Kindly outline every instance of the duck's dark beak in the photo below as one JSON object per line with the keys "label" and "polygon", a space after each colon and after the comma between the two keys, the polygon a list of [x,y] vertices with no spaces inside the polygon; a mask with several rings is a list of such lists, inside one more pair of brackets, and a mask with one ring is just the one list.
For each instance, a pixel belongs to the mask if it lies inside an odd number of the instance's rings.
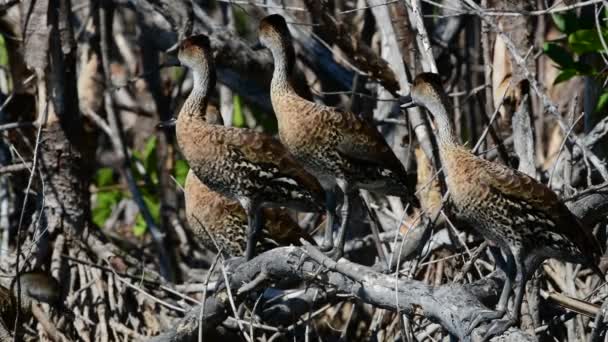
{"label": "duck's dark beak", "polygon": [[157,124],[157,128],[167,128],[174,127],[176,124],[176,120],[175,118],[171,118],[171,119],[164,121],[162,121]]}
{"label": "duck's dark beak", "polygon": [[256,51],[260,50],[265,49],[265,46],[261,44],[261,41],[260,43],[259,41],[254,44],[250,46],[251,49],[255,51]]}
{"label": "duck's dark beak", "polygon": [[401,103],[400,107],[403,109],[411,108],[412,107],[416,106],[416,105],[413,101],[410,94],[406,95],[399,98],[399,102]]}
{"label": "duck's dark beak", "polygon": [[170,55],[177,56],[178,51],[181,43],[179,42],[177,42],[166,50],[165,49],[165,53]]}
{"label": "duck's dark beak", "polygon": [[165,51],[167,58],[163,65],[168,67],[173,66],[181,66],[181,64],[178,58],[179,44],[178,42],[177,44],[175,44]]}

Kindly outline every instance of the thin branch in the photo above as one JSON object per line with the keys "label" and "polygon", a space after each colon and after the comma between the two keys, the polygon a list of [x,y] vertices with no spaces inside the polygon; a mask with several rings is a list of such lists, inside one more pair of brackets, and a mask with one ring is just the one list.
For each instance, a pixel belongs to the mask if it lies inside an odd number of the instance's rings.
{"label": "thin branch", "polygon": [[[502,30],[498,26],[495,22],[484,15],[484,10],[472,0],[464,0],[479,18],[488,24],[503,40],[513,59],[517,65],[521,68],[523,76],[528,80],[532,88],[541,99],[544,109],[554,116],[561,129],[564,133],[568,131],[568,126],[564,121],[556,105],[544,91],[544,88],[528,68],[527,69],[525,58],[520,55],[510,37]],[[608,181],[608,170],[602,161],[580,141],[579,137],[573,136],[567,136],[568,143],[584,150],[587,154],[591,162],[601,175],[604,181]]]}
{"label": "thin branch", "polygon": [[0,131],[4,131],[19,128],[34,127],[34,123],[32,122],[12,122],[14,123],[9,123],[0,125]]}
{"label": "thin branch", "polygon": [[[154,241],[159,254],[160,268],[161,275],[170,281],[174,280],[174,272],[171,262],[171,258],[169,253],[165,246],[166,235],[159,228],[155,222],[149,209],[144,201],[139,189],[136,184],[130,163],[129,153],[124,141],[124,133],[121,120],[114,109],[113,105],[113,101],[109,87],[106,87],[104,95],[105,109],[108,116],[109,125],[112,130],[114,139],[111,139],[114,149],[119,156],[122,162],[122,171],[124,174],[131,193],[144,219]],[[101,51],[106,84],[111,84],[110,67],[110,54],[109,47],[111,28],[107,26],[111,24],[112,12],[111,4],[105,4],[100,10]]]}
{"label": "thin branch", "polygon": [[[484,16],[536,16],[559,13],[568,11],[600,3],[606,0],[588,0],[570,5],[558,7],[558,6],[561,1],[556,1],[556,5],[550,8],[544,10],[528,11],[520,10],[522,11],[517,11],[497,10],[489,8],[485,8],[479,7]],[[429,0],[421,0],[437,7],[448,8],[455,13],[448,16],[476,14],[480,14],[478,10],[468,11],[444,6],[436,2]]]}
{"label": "thin branch", "polygon": [[247,5],[262,8],[278,9],[294,11],[301,12],[307,12],[307,10],[303,8],[291,6],[280,6],[270,5],[262,3],[258,3],[250,1],[240,0],[217,0],[220,2],[227,3],[233,5]]}
{"label": "thin branch", "polygon": [[[17,231],[17,241],[15,269],[16,269],[16,280],[15,284],[16,288],[17,308],[21,308],[21,279],[20,275],[21,269],[19,264],[21,252],[21,231],[25,215],[27,203],[37,167],[40,142],[41,142],[42,128],[47,121],[49,108],[49,102],[47,98],[44,102],[44,107],[39,114],[39,126],[36,136],[36,140],[31,168],[20,213]],[[18,331],[19,323],[20,310],[16,310],[14,325],[14,331]],[[37,68],[37,74],[39,78],[39,83],[43,84],[44,77],[43,79],[44,72]],[[44,89],[39,89],[40,93],[46,95],[46,87],[43,85]],[[14,338],[16,342],[17,334],[15,334]]]}
{"label": "thin branch", "polygon": [[26,162],[24,163],[14,164],[0,167],[0,174],[14,173],[17,172],[29,170],[32,170],[33,163],[31,162]]}
{"label": "thin branch", "polygon": [[418,48],[422,58],[423,63],[427,63],[427,69],[426,71],[436,73],[438,72],[437,66],[434,58],[432,49],[430,45],[430,41],[422,18],[420,0],[411,0],[412,21],[415,25],[416,35],[418,44]]}

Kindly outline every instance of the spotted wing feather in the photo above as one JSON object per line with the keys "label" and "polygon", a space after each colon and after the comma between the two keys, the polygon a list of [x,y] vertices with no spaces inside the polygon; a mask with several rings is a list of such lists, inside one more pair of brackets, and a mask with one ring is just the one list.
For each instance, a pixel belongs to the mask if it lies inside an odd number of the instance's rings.
{"label": "spotted wing feather", "polygon": [[321,187],[317,180],[303,169],[294,158],[281,143],[271,136],[247,129],[229,128],[225,128],[225,134],[223,134],[221,143],[225,144],[229,148],[238,151],[246,161],[259,166],[265,167],[269,172],[268,176],[277,182],[283,182],[291,184],[311,192],[314,197],[316,202],[322,203],[323,199],[323,192]]}
{"label": "spotted wing feather", "polygon": [[[245,249],[247,238],[246,234],[247,224],[247,215],[239,203],[211,190],[198,179],[191,170],[186,178],[185,189],[186,215],[189,225],[198,241],[208,248],[214,250],[221,249],[225,253],[232,256],[242,255]],[[264,208],[264,228],[261,242],[260,251],[267,250],[278,245],[300,245],[300,237],[314,243],[313,239],[299,227],[297,223],[283,210],[271,208]]]}
{"label": "spotted wing feather", "polygon": [[341,110],[336,108],[315,104],[318,108],[322,121],[330,124],[337,129],[342,137],[341,141],[337,147],[339,152],[351,159],[389,169],[400,178],[405,180],[407,176],[405,169],[384,138],[371,124],[351,112]]}
{"label": "spotted wing feather", "polygon": [[600,244],[589,229],[583,226],[576,216],[560,201],[558,197],[550,188],[527,175],[499,164],[486,161],[482,171],[481,183],[516,203],[520,203],[523,209],[531,213],[538,213],[538,215],[550,220],[554,223],[551,229],[557,234],[563,235],[570,241],[574,242],[580,251],[587,254],[589,260],[597,265],[602,252]]}

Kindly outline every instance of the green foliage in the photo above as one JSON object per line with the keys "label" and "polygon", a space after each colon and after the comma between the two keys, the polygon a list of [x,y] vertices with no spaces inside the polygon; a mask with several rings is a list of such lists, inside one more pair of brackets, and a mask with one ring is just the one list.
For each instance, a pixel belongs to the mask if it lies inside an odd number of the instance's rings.
{"label": "green foliage", "polygon": [[[0,66],[5,67],[8,69],[10,68],[9,62],[9,57],[5,39],[3,35],[0,34]],[[8,76],[8,90],[12,90],[13,88],[12,82],[12,78]]]}
{"label": "green foliage", "polygon": [[574,32],[579,28],[579,21],[574,12],[566,12],[562,14],[560,13],[554,13],[551,15],[554,23],[559,30],[567,34]]}
{"label": "green foliage", "polygon": [[248,32],[248,26],[249,16],[247,12],[245,10],[238,6],[233,6],[234,26],[237,32],[240,36],[245,36]]}
{"label": "green foliage", "polygon": [[559,83],[564,82],[579,74],[579,72],[575,69],[563,69],[558,75],[554,81],[554,85]]}
{"label": "green foliage", "polygon": [[104,167],[106,168],[101,168],[97,171],[96,180],[96,185],[101,187],[102,186],[109,186],[113,184],[114,180],[114,174],[112,169],[110,168]]}
{"label": "green foliage", "polygon": [[[555,84],[569,80],[574,77],[581,76],[589,76],[594,78],[601,84],[605,84],[606,78],[604,74],[589,64],[582,62],[581,56],[592,53],[608,53],[604,47],[604,43],[608,42],[608,28],[604,27],[605,18],[599,18],[602,26],[598,29],[595,24],[595,21],[577,17],[574,11],[552,15],[553,21],[557,28],[566,35],[564,39],[551,42],[546,42],[543,46],[544,53],[555,62],[557,66],[561,71],[553,82]],[[604,109],[608,103],[608,90],[603,90],[595,109],[598,112]],[[607,17],[606,12],[602,12],[603,17]]]}
{"label": "green foliage", "polygon": [[149,176],[154,184],[158,183],[159,178],[157,172],[158,159],[156,154],[157,140],[155,136],[151,136],[153,137],[149,138],[141,154],[140,160],[143,164],[146,171],[145,174],[149,175]]}
{"label": "green foliage", "polygon": [[543,50],[545,54],[546,54],[562,68],[569,68],[573,67],[575,63],[572,56],[570,54],[565,48],[556,43],[545,42],[543,46]]}
{"label": "green foliage", "polygon": [[0,35],[0,65],[3,66],[7,67],[9,62],[7,49],[6,47],[6,43],[3,35]]}
{"label": "green foliage", "polygon": [[133,228],[133,234],[138,237],[139,237],[143,236],[146,232],[147,231],[147,227],[142,215],[138,214],[136,218],[136,220],[135,224]]}
{"label": "green foliage", "polygon": [[[148,140],[142,150],[133,152],[133,164],[140,164],[143,168],[133,167],[133,173],[139,189],[144,201],[150,212],[152,217],[157,225],[160,221],[160,201],[158,193],[159,183],[157,151],[157,140],[155,136],[151,136]],[[101,168],[96,172],[95,183],[98,189],[94,206],[92,210],[93,214],[93,220],[98,226],[102,227],[120,201],[124,198],[132,196],[128,189],[121,188],[119,183],[116,182],[115,172],[110,168]],[[188,164],[183,160],[177,160],[174,172],[174,176],[179,183],[183,186],[188,170]],[[140,212],[136,218],[133,232],[135,236],[143,236],[147,231],[147,226]]]}
{"label": "green foliage", "polygon": [[[579,42],[576,49],[573,48],[571,44],[568,44],[568,49],[556,42],[546,42],[543,46],[543,51],[547,56],[551,58],[562,71],[553,83],[558,83],[566,81],[575,76],[582,76],[584,75],[593,76],[596,72],[591,65],[575,60],[575,55],[570,52],[582,51],[583,46],[589,46],[589,43]],[[577,33],[582,31],[577,31],[569,36],[571,37]],[[569,37],[568,42],[572,41]]]}
{"label": "green foliage", "polygon": [[174,176],[179,185],[183,187],[185,184],[186,177],[189,170],[189,168],[188,163],[184,160],[177,160],[175,165]]}
{"label": "green foliage", "polygon": [[[156,155],[157,141],[156,137],[152,136],[147,141],[142,151],[133,151],[133,166],[138,164],[143,166],[143,170],[137,167],[133,169],[136,180],[139,183],[144,182],[144,186],[139,187],[140,192],[146,205],[150,211],[152,217],[157,225],[160,221],[160,200],[156,190],[158,189],[159,177],[157,170],[157,159]],[[133,233],[137,236],[143,236],[147,229],[145,222],[141,213],[138,213]]]}
{"label": "green foliage", "polygon": [[172,67],[171,70],[171,79],[176,82],[182,79],[183,78],[185,73],[186,73],[186,69],[182,67]]}
{"label": "green foliage", "polygon": [[[154,220],[157,225],[160,220],[160,202],[157,196],[151,196],[147,194],[143,194],[143,199],[150,212],[150,213]],[[135,236],[140,237],[144,235],[147,230],[147,226],[143,218],[143,214],[139,213],[136,218],[136,222],[134,227],[133,232]]]}
{"label": "green foliage", "polygon": [[595,111],[598,112],[599,112],[605,109],[608,104],[608,91],[604,90],[604,91],[600,96],[596,105]]}
{"label": "green foliage", "polygon": [[[264,132],[272,133],[276,133],[278,129],[277,121],[275,116],[264,112],[259,110],[254,106],[248,108],[255,119],[258,126],[261,126]],[[243,99],[239,95],[234,95],[233,102],[232,125],[236,127],[246,127],[247,125],[244,109]]]}
{"label": "green foliage", "polygon": [[241,96],[235,95],[233,97],[233,116],[232,118],[233,122],[233,126],[238,127],[245,127],[246,125],[245,117],[243,111],[242,101],[240,97]]}
{"label": "green foliage", "polygon": [[600,52],[604,50],[602,43],[602,37],[604,40],[604,42],[608,41],[608,30],[604,29],[601,30],[602,35],[601,38],[598,29],[584,29],[582,30],[578,30],[568,35],[568,44],[571,50],[575,53],[580,55],[581,54],[595,52]]}
{"label": "green foliage", "polygon": [[[94,223],[99,226],[102,227],[111,214],[113,210],[123,197],[121,191],[117,190],[101,190],[97,193],[95,205],[92,211],[92,218]],[[100,188],[112,186],[114,181],[114,174],[112,169],[108,168],[100,168],[97,172],[95,179],[96,185]]]}

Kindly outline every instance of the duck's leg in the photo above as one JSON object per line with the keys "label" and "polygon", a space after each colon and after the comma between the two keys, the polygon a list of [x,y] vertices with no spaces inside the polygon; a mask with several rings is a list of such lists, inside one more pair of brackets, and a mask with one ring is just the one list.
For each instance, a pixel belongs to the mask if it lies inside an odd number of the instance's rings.
{"label": "duck's leg", "polygon": [[[506,311],[516,272],[516,264],[515,259],[512,253],[508,252],[507,255],[507,260],[506,264],[498,262],[497,265],[505,267],[503,270],[505,274],[505,280],[498,303],[495,310],[484,310],[476,314],[467,330],[467,336],[477,327],[481,324],[490,321],[498,319],[503,317]],[[500,256],[500,260],[502,260],[502,256]],[[494,255],[496,259],[498,256]]]}
{"label": "duck's leg", "polygon": [[340,259],[343,255],[346,235],[346,227],[350,220],[351,209],[352,199],[353,194],[352,194],[347,182],[342,180],[337,183],[343,194],[343,202],[341,208],[341,217],[340,228],[339,228],[337,241],[334,245],[332,250],[329,252],[329,256],[336,260]]}
{"label": "duck's leg", "polygon": [[321,249],[324,251],[331,251],[334,246],[333,235],[333,227],[335,219],[336,211],[336,194],[334,189],[326,189],[325,191],[326,213],[327,217],[325,230],[324,239]]}
{"label": "duck's leg", "polygon": [[[489,245],[488,248],[494,259],[496,267],[503,271],[505,273],[508,268],[508,267],[502,253],[500,248],[494,245]],[[504,276],[507,276],[506,272]]]}
{"label": "duck's leg", "polygon": [[246,250],[245,255],[246,261],[250,260],[254,257],[255,253],[255,248],[257,241],[258,236],[262,229],[263,224],[262,215],[262,211],[260,207],[256,206],[250,205],[245,207],[247,214],[248,221],[247,242]]}
{"label": "duck's leg", "polygon": [[486,332],[484,337],[484,341],[488,341],[491,337],[501,335],[508,329],[513,326],[517,325],[520,315],[523,298],[525,291],[525,286],[527,278],[527,274],[522,257],[519,251],[513,251],[516,268],[515,287],[514,294],[515,294],[512,311],[502,319],[494,320]]}
{"label": "duck's leg", "polygon": [[500,298],[496,308],[496,311],[502,314],[506,312],[513,285],[513,281],[516,279],[517,269],[518,269],[516,260],[512,252],[507,252],[507,257],[506,264],[500,255],[499,259],[497,255],[495,258],[497,261],[497,266],[502,268],[505,274],[505,282],[502,289]]}
{"label": "duck's leg", "polygon": [[370,227],[372,234],[372,238],[378,254],[379,259],[379,263],[377,263],[371,267],[376,267],[383,273],[388,273],[390,270],[390,266],[389,261],[385,253],[384,254],[383,244],[380,237],[380,233],[379,228],[381,225],[378,217],[375,211],[370,207],[369,203],[369,197],[367,193],[363,193],[359,190],[358,195],[360,200],[367,212],[370,219]]}

